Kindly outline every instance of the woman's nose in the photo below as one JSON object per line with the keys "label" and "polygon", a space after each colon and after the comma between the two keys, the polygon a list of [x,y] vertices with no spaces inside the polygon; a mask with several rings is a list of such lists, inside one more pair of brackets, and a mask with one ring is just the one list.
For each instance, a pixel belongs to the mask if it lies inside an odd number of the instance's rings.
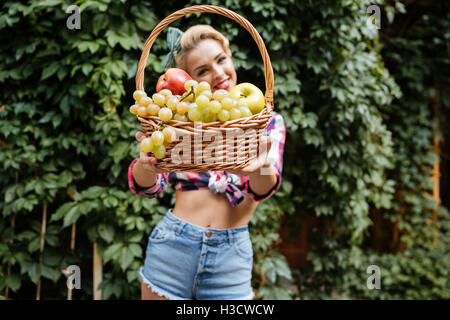
{"label": "woman's nose", "polygon": [[223,68],[220,66],[216,64],[213,67],[213,72],[214,80],[221,79],[225,73]]}

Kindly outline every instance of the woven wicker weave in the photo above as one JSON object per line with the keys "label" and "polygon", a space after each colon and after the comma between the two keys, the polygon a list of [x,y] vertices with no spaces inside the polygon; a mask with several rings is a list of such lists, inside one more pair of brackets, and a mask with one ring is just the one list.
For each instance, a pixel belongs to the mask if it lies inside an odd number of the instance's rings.
{"label": "woven wicker weave", "polygon": [[[251,160],[257,156],[256,152],[259,146],[259,139],[264,133],[273,109],[273,91],[274,83],[272,66],[264,42],[259,34],[249,21],[232,11],[221,7],[206,5],[198,5],[176,11],[164,19],[155,27],[145,43],[138,67],[136,78],[136,90],[144,90],[144,72],[151,47],[158,36],[170,23],[188,14],[202,12],[219,14],[236,21],[248,31],[256,42],[263,60],[264,66],[266,91],[265,96],[266,106],[261,112],[250,117],[223,122],[197,123],[173,120],[163,123],[156,115],[144,118],[137,116],[147,137],[166,124],[174,128],[177,133],[178,140],[167,145],[165,157],[159,160],[156,167],[167,172],[222,170],[238,169],[243,167]],[[190,139],[190,154],[179,153],[182,157],[175,160],[171,157],[173,148],[180,147],[182,139],[188,145],[189,141],[184,138]],[[210,137],[218,134],[222,136],[221,140]],[[236,138],[226,139],[227,134]],[[211,143],[215,143],[216,148],[212,147]],[[243,129],[246,135],[241,134]],[[200,136],[202,140],[197,140]]]}

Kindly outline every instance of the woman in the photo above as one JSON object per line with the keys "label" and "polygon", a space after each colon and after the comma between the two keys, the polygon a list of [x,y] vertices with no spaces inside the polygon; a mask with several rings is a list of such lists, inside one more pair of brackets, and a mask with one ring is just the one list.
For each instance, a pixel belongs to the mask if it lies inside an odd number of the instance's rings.
{"label": "woman", "polygon": [[[169,173],[161,172],[153,166],[157,160],[142,153],[139,159],[133,160],[129,167],[129,185],[132,192],[149,197],[156,197],[170,184],[176,191],[176,199],[174,209],[168,211],[163,219],[154,229],[149,238],[144,267],[140,269],[142,299],[252,299],[254,295],[251,286],[253,252],[248,229],[248,224],[259,202],[268,198],[279,189],[281,182],[282,159],[285,136],[284,122],[280,115],[274,112],[261,143],[269,152],[261,152],[258,158],[242,169],[230,171],[190,173]],[[176,55],[176,64],[198,81],[208,81],[213,91],[220,89],[230,90],[236,84],[237,78],[230,52],[228,40],[213,28],[205,25],[198,25],[188,29],[181,37],[181,49]],[[144,134],[138,131],[135,138],[139,141],[143,140]]]}

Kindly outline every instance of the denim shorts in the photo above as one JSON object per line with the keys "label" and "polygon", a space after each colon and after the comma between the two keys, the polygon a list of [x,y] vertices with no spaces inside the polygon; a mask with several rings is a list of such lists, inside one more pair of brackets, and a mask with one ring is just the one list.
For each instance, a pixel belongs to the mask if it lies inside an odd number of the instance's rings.
{"label": "denim shorts", "polygon": [[154,292],[171,300],[195,299],[200,300],[248,300],[253,299],[254,295],[251,285],[253,258],[253,251],[249,233],[248,226],[228,229],[217,229],[207,228],[195,225],[176,217],[169,209],[164,217],[153,230],[149,238],[144,266],[140,269],[139,273],[144,283]]}

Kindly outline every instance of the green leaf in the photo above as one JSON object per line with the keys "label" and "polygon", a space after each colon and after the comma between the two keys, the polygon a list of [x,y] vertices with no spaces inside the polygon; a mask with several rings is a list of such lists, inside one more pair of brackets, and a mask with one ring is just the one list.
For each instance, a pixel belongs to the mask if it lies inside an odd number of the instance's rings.
{"label": "green leaf", "polygon": [[114,163],[118,163],[124,158],[128,155],[130,148],[131,143],[124,141],[119,141],[114,144],[108,153],[108,155],[114,157]]}
{"label": "green leaf", "polygon": [[59,275],[60,271],[53,268],[49,267],[44,264],[41,264],[41,272],[42,276],[46,278],[55,282],[56,282],[57,278],[56,279],[56,274],[55,270]]}
{"label": "green leaf", "polygon": [[62,4],[62,1],[60,0],[44,0],[37,3],[37,6],[48,7],[60,5]]}
{"label": "green leaf", "polygon": [[142,256],[142,250],[140,246],[140,245],[132,243],[132,244],[129,245],[129,249],[135,257],[139,257]]}
{"label": "green leaf", "polygon": [[143,236],[143,233],[141,232],[133,232],[135,233],[131,233],[131,235],[127,238],[128,242],[133,243],[138,243],[142,240]]}
{"label": "green leaf", "polygon": [[99,31],[106,28],[109,22],[109,19],[107,15],[103,14],[96,14],[93,20],[93,31],[94,35],[97,35]]}
{"label": "green leaf", "polygon": [[9,286],[9,287],[12,291],[16,292],[20,289],[21,285],[21,278],[16,274],[12,274],[6,277],[6,279],[5,284]]}
{"label": "green leaf", "polygon": [[277,271],[278,275],[286,279],[291,280],[292,280],[292,276],[291,271],[286,261],[280,257],[279,259],[274,260],[274,264]]}
{"label": "green leaf", "polygon": [[20,233],[16,236],[17,241],[30,240],[35,237],[36,237],[36,233],[30,230],[27,230]]}
{"label": "green leaf", "polygon": [[71,225],[75,222],[77,221],[81,214],[81,213],[78,206],[76,205],[75,205],[68,211],[64,217],[63,228],[65,228]]}
{"label": "green leaf", "polygon": [[6,190],[4,198],[5,203],[8,203],[14,200],[15,199],[15,195],[17,186],[15,185],[8,187]]}
{"label": "green leaf", "polygon": [[50,219],[50,222],[53,222],[59,220],[63,217],[71,210],[75,207],[76,203],[72,202],[67,202],[65,203],[57,209],[57,211],[53,214],[52,215]]}
{"label": "green leaf", "polygon": [[83,64],[82,67],[82,71],[87,77],[91,71],[92,71],[93,67],[91,64]]}
{"label": "green leaf", "polygon": [[105,191],[103,187],[97,186],[92,186],[85,190],[81,193],[82,197],[82,199],[98,199]]}
{"label": "green leaf", "polygon": [[118,254],[120,254],[122,247],[123,249],[123,244],[121,243],[115,243],[107,248],[105,251],[103,256],[104,258],[105,263],[113,259],[115,259],[114,260],[118,258]]}
{"label": "green leaf", "polygon": [[58,62],[54,62],[44,69],[43,70],[41,76],[41,81],[46,79],[48,78],[57,72],[59,68],[60,64]]}
{"label": "green leaf", "polygon": [[134,256],[132,251],[127,247],[123,247],[120,252],[120,266],[123,271],[125,271],[131,264],[133,260]]}
{"label": "green leaf", "polygon": [[28,252],[31,253],[32,253],[40,249],[40,243],[41,241],[39,236],[34,239],[28,244]]}
{"label": "green leaf", "polygon": [[33,283],[37,284],[38,281],[41,275],[41,264],[37,263],[33,263],[35,264],[32,264],[30,269],[29,271],[29,275]]}
{"label": "green leaf", "polygon": [[110,225],[100,224],[98,227],[98,232],[101,238],[103,238],[106,242],[110,243],[113,241],[114,237],[115,231],[112,225]]}
{"label": "green leaf", "polygon": [[59,106],[61,110],[63,113],[64,117],[68,117],[70,113],[70,106],[69,97],[66,95],[61,101]]}

